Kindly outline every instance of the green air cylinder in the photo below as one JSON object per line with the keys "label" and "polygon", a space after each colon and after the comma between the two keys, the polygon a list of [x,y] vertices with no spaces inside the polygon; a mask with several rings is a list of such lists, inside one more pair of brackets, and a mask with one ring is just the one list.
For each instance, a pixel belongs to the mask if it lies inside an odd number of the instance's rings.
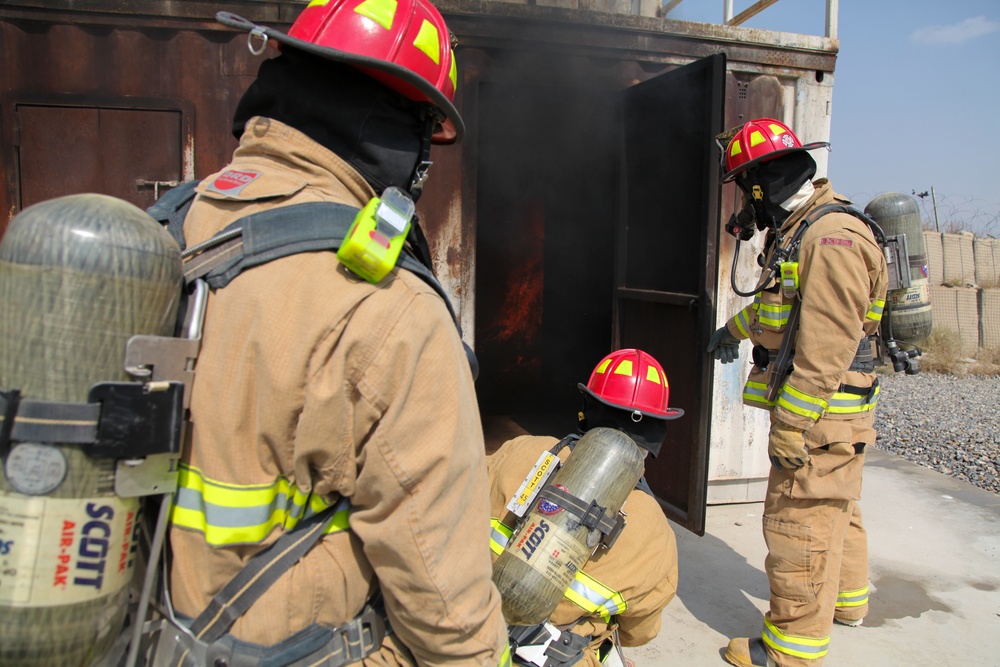
{"label": "green air cylinder", "polygon": [[[84,403],[94,383],[130,381],[124,370],[126,342],[134,335],[172,335],[176,319],[182,281],[180,251],[175,241],[154,219],[132,204],[104,195],[80,193],[35,204],[14,217],[0,245],[0,388],[21,390],[21,400]],[[88,457],[76,444],[14,442],[4,454],[0,493],[0,661],[5,667],[82,667],[101,659],[122,630],[135,563],[140,506],[137,498],[118,498],[114,492],[115,460]]]}
{"label": "green air cylinder", "polygon": [[896,340],[916,345],[922,342],[930,335],[932,328],[932,315],[929,295],[928,264],[918,204],[912,196],[901,193],[884,193],[872,199],[865,208],[865,213],[877,222],[887,236],[905,235],[909,254],[907,259],[911,283],[911,287],[890,291],[887,296],[887,309],[889,321],[887,326]]}
{"label": "green air cylinder", "polygon": [[[547,620],[574,579],[576,572],[584,566],[598,546],[601,535],[597,529],[580,525],[579,519],[566,509],[548,500],[536,499],[494,564],[493,579],[501,594],[503,614],[507,623],[514,625],[533,625]],[[593,501],[606,508],[606,516],[615,517],[642,475],[644,459],[643,452],[628,435],[613,429],[600,427],[589,430],[583,435],[566,461],[556,473],[550,483],[587,503]]]}

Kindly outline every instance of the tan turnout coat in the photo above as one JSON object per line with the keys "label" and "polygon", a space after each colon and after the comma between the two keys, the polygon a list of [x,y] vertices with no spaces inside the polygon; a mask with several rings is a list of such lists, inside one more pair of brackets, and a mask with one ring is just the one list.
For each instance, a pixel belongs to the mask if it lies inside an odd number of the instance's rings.
{"label": "tan turnout coat", "polygon": [[[326,536],[280,578],[231,630],[237,638],[269,646],[313,623],[335,626],[356,616],[378,585],[383,592],[394,635],[364,664],[497,665],[507,644],[498,591],[492,583],[487,526],[489,514],[484,446],[473,381],[457,330],[441,298],[417,276],[397,269],[377,287],[348,273],[331,251],[299,253],[248,270],[211,294],[191,402],[192,424],[183,460],[218,485],[269,485],[282,476],[300,490],[327,499],[350,498],[350,530]],[[362,208],[376,193],[348,164],[301,133],[277,121],[251,118],[230,166],[203,181],[185,226],[187,246],[203,241],[242,216],[274,207],[305,202],[339,202]],[[201,533],[174,527],[169,535],[174,557],[170,581],[177,610],[193,618],[260,546],[211,547]],[[235,194],[216,193],[210,186],[227,170],[258,175]],[[264,542],[273,542],[282,530],[276,527]]]}

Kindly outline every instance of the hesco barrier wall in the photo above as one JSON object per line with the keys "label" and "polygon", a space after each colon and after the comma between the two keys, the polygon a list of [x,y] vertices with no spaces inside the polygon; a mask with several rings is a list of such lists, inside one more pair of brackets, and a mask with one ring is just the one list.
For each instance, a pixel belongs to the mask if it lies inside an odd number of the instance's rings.
{"label": "hesco barrier wall", "polygon": [[924,231],[924,239],[928,261],[927,271],[930,287],[933,331],[948,329],[959,333],[965,353],[972,353],[978,348],[1000,348],[1000,239],[979,238],[969,233],[956,234]]}

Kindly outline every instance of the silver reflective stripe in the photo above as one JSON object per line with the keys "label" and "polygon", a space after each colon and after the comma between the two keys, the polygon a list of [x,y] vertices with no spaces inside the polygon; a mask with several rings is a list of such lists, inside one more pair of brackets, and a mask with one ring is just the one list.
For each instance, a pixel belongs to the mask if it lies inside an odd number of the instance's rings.
{"label": "silver reflective stripe", "polygon": [[623,611],[623,607],[619,605],[610,598],[597,592],[583,584],[579,579],[574,579],[570,584],[569,588],[578,595],[584,598],[594,606],[595,612],[598,608],[610,616]]}
{"label": "silver reflective stripe", "polygon": [[277,492],[272,502],[253,506],[231,507],[207,502],[202,495],[193,489],[182,487],[177,490],[175,501],[177,507],[194,511],[203,514],[208,525],[229,528],[267,524],[271,524],[271,518],[276,511],[287,511],[288,517],[283,523],[287,526],[293,525],[306,516],[310,516],[316,512],[306,510],[305,506],[296,502],[283,492]]}
{"label": "silver reflective stripe", "polygon": [[762,632],[763,641],[777,651],[784,654],[808,660],[814,660],[825,656],[829,647],[829,636],[818,638],[797,637],[781,633],[770,621],[765,619],[765,626]]}
{"label": "silver reflective stripe", "polygon": [[852,591],[845,591],[838,594],[837,607],[852,607],[861,606],[868,603],[869,597],[869,586],[864,588]]}

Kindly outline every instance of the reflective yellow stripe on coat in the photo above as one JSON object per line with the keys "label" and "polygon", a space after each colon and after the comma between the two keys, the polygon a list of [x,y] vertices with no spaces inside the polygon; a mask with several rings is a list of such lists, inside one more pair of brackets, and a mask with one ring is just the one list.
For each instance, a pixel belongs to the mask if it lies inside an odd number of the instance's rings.
{"label": "reflective yellow stripe on coat", "polygon": [[876,322],[880,322],[882,318],[884,309],[885,301],[881,299],[876,299],[866,314],[866,319],[871,320]]}
{"label": "reflective yellow stripe on coat", "polygon": [[178,488],[171,511],[171,521],[175,526],[203,533],[207,543],[213,546],[228,546],[259,543],[266,538],[275,527],[280,526],[287,530],[292,528],[301,520],[336,505],[325,534],[347,530],[350,505],[346,497],[333,504],[310,493],[304,493],[287,479],[281,476],[269,485],[237,485],[224,483],[208,478],[196,468],[182,464],[179,469]]}
{"label": "reflective yellow stripe on coat", "polygon": [[[570,585],[565,592],[565,597],[587,613],[599,615],[604,621],[610,623],[611,616],[622,613],[627,609],[627,603],[621,593],[606,586],[594,578],[579,570]],[[513,532],[511,528],[495,518],[491,518],[491,525],[490,546],[492,551],[498,555],[503,551]]]}
{"label": "reflective yellow stripe on coat", "polygon": [[752,305],[752,308],[758,312],[758,321],[760,324],[778,329],[786,326],[791,312],[792,303],[778,304],[764,304],[758,295]]}

